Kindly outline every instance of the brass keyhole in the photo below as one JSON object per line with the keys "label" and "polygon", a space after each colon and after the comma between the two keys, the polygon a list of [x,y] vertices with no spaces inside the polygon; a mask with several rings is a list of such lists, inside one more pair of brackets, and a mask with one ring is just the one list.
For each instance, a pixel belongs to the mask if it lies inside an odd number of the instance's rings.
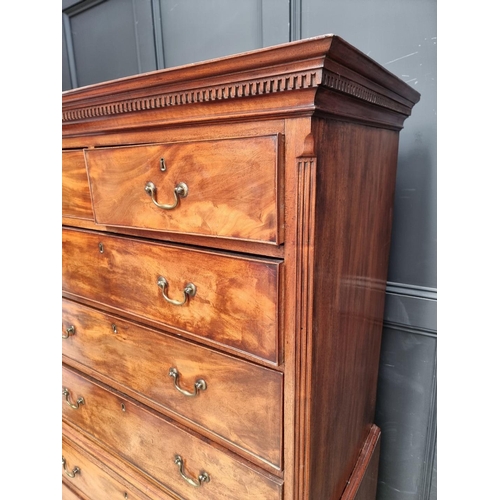
{"label": "brass keyhole", "polygon": [[165,158],[160,158],[160,171],[165,172],[167,168],[166,169],[166,165],[164,159]]}
{"label": "brass keyhole", "polygon": [[103,243],[99,242],[98,246],[99,250],[100,253],[104,253],[104,247]]}

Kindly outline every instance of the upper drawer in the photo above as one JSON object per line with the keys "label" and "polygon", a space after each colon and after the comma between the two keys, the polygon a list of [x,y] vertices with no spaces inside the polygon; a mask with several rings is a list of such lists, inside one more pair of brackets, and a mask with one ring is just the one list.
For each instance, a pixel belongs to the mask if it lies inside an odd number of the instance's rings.
{"label": "upper drawer", "polygon": [[77,150],[73,151],[64,151],[62,154],[62,215],[64,216],[88,219],[94,220],[85,162],[84,154],[82,150]]}
{"label": "upper drawer", "polygon": [[182,143],[171,143],[86,150],[87,163],[96,223],[106,225],[169,232],[232,238],[278,244],[282,242],[282,212],[279,192],[281,164],[279,151],[280,135]]}
{"label": "upper drawer", "polygon": [[102,304],[138,319],[148,320],[155,325],[205,343],[228,346],[233,352],[244,353],[275,364],[279,361],[278,342],[279,275],[280,261],[255,257],[246,257],[98,233],[64,228],[62,235],[62,279],[63,291],[89,300],[98,305]]}

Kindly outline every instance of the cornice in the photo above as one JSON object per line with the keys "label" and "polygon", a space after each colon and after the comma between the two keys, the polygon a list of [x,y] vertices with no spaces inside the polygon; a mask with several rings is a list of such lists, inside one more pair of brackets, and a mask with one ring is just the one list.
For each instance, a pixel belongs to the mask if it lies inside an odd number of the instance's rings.
{"label": "cornice", "polygon": [[[216,108],[212,107],[201,110],[200,105],[225,101],[244,100],[242,110],[259,113],[261,102],[256,97],[283,93],[283,102],[274,110],[278,113],[292,115],[298,112],[297,99],[302,100],[301,105],[328,114],[330,106],[319,108],[315,102],[318,95],[317,89],[327,89],[331,91],[332,106],[339,100],[368,104],[381,112],[397,113],[403,121],[411,112],[411,108],[420,96],[414,90],[362,53],[338,37],[330,35],[236,55],[205,62],[143,74],[81,88],[63,93],[62,121],[64,125],[84,123],[151,110],[166,110],[173,107],[188,106],[196,113],[217,113]],[[306,89],[310,91],[307,95],[297,93]],[[170,115],[162,115],[162,120],[168,120]]]}
{"label": "cornice", "polygon": [[165,108],[177,106],[241,98],[317,87],[321,79],[321,70],[311,70],[309,71],[301,71],[261,78],[235,81],[226,84],[208,85],[184,91],[165,92],[151,96],[128,99],[96,105],[85,106],[63,112],[62,122],[68,122],[100,116],[107,116],[152,109]]}
{"label": "cornice", "polygon": [[409,116],[411,109],[385,96],[349,79],[324,69],[315,69],[308,71],[301,71],[254,79],[237,81],[220,85],[209,85],[185,91],[166,92],[151,96],[111,101],[102,104],[85,106],[63,111],[62,118],[63,123],[73,122],[95,117],[110,116],[140,111],[209,102],[243,98],[275,93],[300,90],[307,88],[317,88],[321,86],[335,91]]}
{"label": "cornice", "polygon": [[329,71],[323,69],[323,75],[321,84],[325,87],[356,98],[406,115],[410,115],[411,109],[385,96],[358,83]]}

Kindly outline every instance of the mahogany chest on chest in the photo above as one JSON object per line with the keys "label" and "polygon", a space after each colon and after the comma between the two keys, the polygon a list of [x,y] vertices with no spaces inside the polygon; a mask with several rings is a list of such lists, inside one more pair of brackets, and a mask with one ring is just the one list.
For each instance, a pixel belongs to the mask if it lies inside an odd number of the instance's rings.
{"label": "mahogany chest on chest", "polygon": [[209,61],[84,87],[63,93],[62,214],[62,393],[63,499],[82,499],[375,500],[380,432],[373,423],[396,171],[399,132],[420,94],[337,36],[329,35]]}

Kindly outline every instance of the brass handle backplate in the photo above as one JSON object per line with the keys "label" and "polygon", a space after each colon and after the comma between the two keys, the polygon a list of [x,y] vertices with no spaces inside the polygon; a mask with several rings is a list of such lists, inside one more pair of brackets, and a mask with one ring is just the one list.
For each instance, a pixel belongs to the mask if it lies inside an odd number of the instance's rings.
{"label": "brass handle backplate", "polygon": [[63,455],[62,460],[62,465],[65,472],[68,477],[73,478],[80,472],[80,471],[79,467],[75,466],[72,471],[68,471],[66,468],[66,461]]}
{"label": "brass handle backplate", "polygon": [[67,328],[66,329],[66,334],[63,334],[62,337],[63,339],[67,339],[70,336],[75,334],[75,327],[72,325]]}
{"label": "brass handle backplate", "polygon": [[199,391],[203,391],[207,389],[207,385],[205,380],[201,379],[197,380],[194,385],[194,392],[190,392],[181,388],[178,383],[179,375],[179,371],[174,367],[169,368],[169,376],[174,379],[174,385],[177,390],[184,395],[188,397],[196,397],[199,393]]}
{"label": "brass handle backplate", "polygon": [[200,487],[204,483],[209,483],[210,479],[209,475],[205,472],[200,472],[199,476],[198,476],[197,480],[191,478],[185,475],[184,470],[184,466],[182,457],[176,454],[174,462],[179,467],[179,471],[183,479],[189,484],[194,487]]}
{"label": "brass handle backplate", "polygon": [[196,286],[192,283],[187,283],[183,291],[184,295],[184,299],[181,301],[170,299],[167,295],[165,290],[168,288],[168,282],[163,276],[159,276],[157,280],[157,285],[162,291],[163,298],[169,303],[173,305],[180,306],[184,305],[187,301],[189,297],[194,297],[196,293]]}
{"label": "brass handle backplate", "polygon": [[169,210],[176,208],[179,202],[179,198],[185,198],[188,194],[188,186],[183,182],[178,183],[175,187],[173,192],[174,194],[174,204],[162,204],[157,201],[156,197],[157,193],[157,189],[154,183],[148,180],[144,188],[146,192],[151,198],[154,204],[158,207],[162,209]]}
{"label": "brass handle backplate", "polygon": [[84,405],[85,403],[84,398],[80,396],[77,400],[75,404],[73,404],[70,400],[70,394],[68,389],[67,388],[63,388],[62,393],[63,396],[65,396],[66,402],[70,407],[74,409],[78,409],[80,405]]}

